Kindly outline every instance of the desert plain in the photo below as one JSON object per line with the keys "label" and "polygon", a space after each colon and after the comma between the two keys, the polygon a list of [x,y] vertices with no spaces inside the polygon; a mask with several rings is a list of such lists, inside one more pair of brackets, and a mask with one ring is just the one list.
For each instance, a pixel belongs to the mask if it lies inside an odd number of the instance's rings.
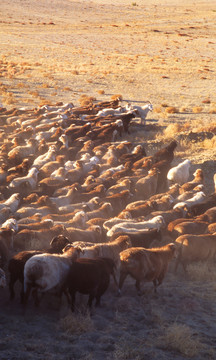
{"label": "desert plain", "polygon": [[[207,194],[214,191],[213,175],[216,171],[216,138],[205,136],[206,132],[216,134],[216,5],[215,1],[142,0],[132,1],[126,0],[117,2],[101,0],[90,1],[56,0],[1,0],[0,22],[0,104],[8,109],[26,107],[30,109],[46,104],[65,103],[72,102],[76,107],[89,98],[98,101],[108,100],[117,94],[121,95],[123,103],[128,102],[141,105],[150,100],[155,110],[147,116],[147,124],[157,124],[160,130],[153,133],[136,126],[126,138],[134,143],[144,141],[149,155],[160,145],[176,138],[178,142],[175,160],[189,158],[192,162],[191,176],[194,169],[201,167],[205,173]],[[146,294],[140,297],[136,295],[133,279],[125,282],[121,297],[117,297],[112,281],[108,292],[103,296],[101,309],[93,309],[91,314],[85,311],[86,298],[80,297],[80,310],[72,316],[65,301],[59,311],[54,299],[49,299],[36,311],[31,302],[24,317],[18,296],[12,304],[9,300],[8,289],[0,290],[0,360],[32,359],[99,360],[185,359],[192,358],[197,359],[216,359],[216,264],[191,265],[188,276],[181,270],[175,275],[171,267],[157,295],[152,292],[152,284],[145,284]],[[187,133],[198,133],[196,141],[187,141]]]}

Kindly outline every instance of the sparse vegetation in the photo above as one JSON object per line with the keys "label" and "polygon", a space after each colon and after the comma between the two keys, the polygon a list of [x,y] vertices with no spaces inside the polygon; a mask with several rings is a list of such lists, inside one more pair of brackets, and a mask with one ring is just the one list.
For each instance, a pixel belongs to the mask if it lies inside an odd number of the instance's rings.
{"label": "sparse vegetation", "polygon": [[174,323],[163,329],[163,334],[158,339],[157,344],[163,348],[167,350],[173,350],[178,352],[184,356],[189,357],[194,357],[198,355],[200,351],[203,347],[203,345],[199,337],[196,333],[196,331],[193,331],[189,326],[182,324]]}
{"label": "sparse vegetation", "polygon": [[88,312],[84,314],[77,312],[76,314],[72,314],[71,311],[68,315],[61,319],[59,323],[61,329],[67,333],[71,335],[79,335],[87,332],[93,330],[94,326],[89,312]]}

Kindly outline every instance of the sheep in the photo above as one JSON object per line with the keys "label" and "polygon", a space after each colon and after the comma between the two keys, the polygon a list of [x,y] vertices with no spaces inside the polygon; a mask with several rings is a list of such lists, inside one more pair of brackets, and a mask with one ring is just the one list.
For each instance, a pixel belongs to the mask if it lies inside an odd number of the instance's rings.
{"label": "sheep", "polygon": [[[54,227],[54,221],[51,219],[42,219],[41,221],[37,222],[30,223],[28,224],[22,223],[18,223],[18,232],[25,229],[32,230],[50,229],[53,225]],[[21,220],[22,222],[22,219]]]}
{"label": "sheep", "polygon": [[120,236],[124,235],[125,237],[126,235],[129,237],[131,244],[132,247],[142,247],[147,248],[152,247],[152,243],[155,243],[155,241],[160,242],[162,241],[162,235],[161,230],[155,229],[145,229],[142,231],[126,232],[126,231],[122,233],[120,232],[115,233],[110,239],[111,242]]}
{"label": "sheep", "polygon": [[172,221],[176,219],[186,217],[187,212],[184,208],[180,207],[179,208],[167,210],[165,211],[155,211],[150,214],[147,218],[148,219],[153,217],[153,218],[158,216],[162,216],[164,221],[165,227]]}
{"label": "sheep", "polygon": [[173,139],[166,147],[159,150],[154,154],[152,158],[153,164],[154,164],[163,160],[165,160],[170,163],[173,161],[174,157],[174,151],[177,146],[177,142],[174,140]]}
{"label": "sheep", "polygon": [[8,219],[1,225],[1,229],[9,229],[14,230],[14,233],[18,232],[18,224],[16,219],[14,218],[10,218]]}
{"label": "sheep", "polygon": [[[123,211],[119,214],[118,213],[118,218],[122,219],[133,218],[133,219],[142,216],[146,216],[150,214],[151,214],[151,212],[158,209],[156,201],[150,201],[142,200],[144,201],[139,201],[131,203],[129,203]],[[131,204],[135,204],[131,206],[130,207]]]}
{"label": "sheep", "polygon": [[174,243],[170,243],[162,247],[149,249],[141,248],[143,247],[133,248],[133,247],[123,251],[120,254],[120,267],[119,290],[120,294],[124,282],[128,274],[133,277],[136,281],[135,285],[139,296],[141,295],[140,282],[143,281],[153,281],[155,293],[158,286],[162,283],[170,262],[176,254],[176,246]]}
{"label": "sheep", "polygon": [[97,210],[93,210],[85,213],[88,219],[89,220],[93,218],[99,217],[102,218],[106,218],[104,219],[111,217],[113,212],[113,208],[111,204],[108,202],[106,203],[105,201]]}
{"label": "sheep", "polygon": [[136,182],[135,187],[136,196],[138,199],[142,199],[144,200],[148,198],[156,193],[158,178],[158,173],[159,173],[157,169],[151,169],[148,171],[148,175],[140,179]]}
{"label": "sheep", "polygon": [[181,185],[187,182],[189,178],[189,173],[191,165],[191,161],[187,159],[185,160],[176,166],[171,168],[168,172],[167,177],[170,183],[169,185],[171,185],[173,183],[177,183],[180,185]]}
{"label": "sheep", "polygon": [[132,220],[131,217],[127,219],[122,220],[124,219],[118,217],[115,217],[111,218],[107,220],[103,223],[103,227],[105,231],[109,231],[113,226],[121,223],[124,221],[130,221],[128,222],[134,221],[134,222],[137,220]]}
{"label": "sheep", "polygon": [[178,237],[185,234],[193,234],[193,235],[197,234],[197,235],[206,233],[208,230],[209,223],[207,222],[194,220],[192,221],[187,220],[189,221],[182,221],[174,226],[171,233],[171,236],[176,239]]}
{"label": "sheep", "polygon": [[102,231],[100,226],[96,225],[93,225],[84,230],[78,228],[68,227],[67,230],[68,236],[70,241],[72,242],[79,241],[86,241],[90,242],[97,243],[101,242],[102,238]]}
{"label": "sheep", "polygon": [[35,306],[39,305],[39,300],[37,294],[37,290],[43,293],[55,288],[58,288],[60,296],[64,290],[66,279],[67,279],[72,261],[79,257],[81,250],[78,248],[68,247],[68,244],[64,249],[62,254],[47,254],[47,253],[35,255],[28,259],[24,267],[24,305],[26,306],[32,287],[36,288],[36,292],[34,294]]}
{"label": "sheep", "polygon": [[36,167],[32,167],[29,171],[27,175],[23,177],[18,177],[12,180],[9,185],[9,188],[17,188],[21,186],[23,184],[28,184],[28,185],[33,191],[36,187],[37,183],[37,177],[39,172],[37,168]]}
{"label": "sheep", "polygon": [[194,196],[197,192],[205,190],[204,189],[204,188],[203,184],[199,184],[201,185],[198,185],[192,190],[184,192],[176,197],[175,201],[174,202],[176,203],[187,200]]}
{"label": "sheep", "polygon": [[131,186],[131,180],[126,178],[126,179],[123,180],[119,183],[110,187],[106,192],[106,195],[112,195],[120,192],[124,190],[130,190]]}
{"label": "sheep", "polygon": [[83,294],[89,294],[88,306],[91,308],[94,298],[96,298],[96,306],[100,305],[100,299],[107,289],[109,285],[111,273],[116,280],[114,271],[115,265],[113,259],[103,257],[99,257],[96,259],[90,259],[82,258],[78,259],[72,263],[68,276],[66,284],[66,288],[67,288],[71,297],[71,310],[74,311],[75,303],[75,295],[77,291]]}
{"label": "sheep", "polygon": [[129,237],[124,235],[117,238],[111,242],[105,243],[100,243],[96,244],[93,246],[89,246],[82,248],[83,252],[80,256],[80,258],[87,258],[106,257],[112,259],[115,264],[117,272],[119,268],[119,260],[120,260],[119,256],[120,252],[129,247],[131,247],[131,243]]}
{"label": "sheep", "polygon": [[146,123],[145,119],[149,111],[153,111],[153,106],[149,101],[149,104],[142,106],[127,104],[126,106],[127,110],[131,110],[136,111],[136,112],[141,119],[141,124],[145,125]]}
{"label": "sheep", "polygon": [[20,202],[20,194],[18,193],[14,193],[6,200],[2,202],[0,202],[0,210],[7,208],[9,209],[11,213],[15,213],[18,209]]}
{"label": "sheep", "polygon": [[125,111],[125,108],[121,107],[115,109],[111,108],[105,108],[101,110],[98,111],[96,115],[96,117],[104,117],[108,115],[119,115]]}
{"label": "sheep", "polygon": [[212,223],[216,222],[216,207],[213,207],[207,210],[202,214],[196,217],[196,220],[201,221],[206,221],[210,223]]}
{"label": "sheep", "polygon": [[22,230],[15,235],[14,238],[14,246],[16,249],[23,250],[37,250],[42,248],[46,249],[49,245],[49,239],[60,234],[68,237],[69,236],[67,231],[64,225],[62,224],[55,224],[55,225],[49,228],[42,228],[39,230],[32,230],[26,229]]}
{"label": "sheep", "polygon": [[184,201],[185,202],[180,202],[174,205],[173,209],[180,208],[182,208],[187,207],[185,208],[190,209],[191,206],[197,204],[201,202],[205,199],[206,195],[205,196],[204,192],[200,191],[201,192],[197,192],[193,197],[189,199]]}
{"label": "sheep", "polygon": [[0,230],[0,267],[4,268],[7,263],[8,260],[11,252],[12,252],[14,243],[14,230],[9,228],[4,228]]}
{"label": "sheep", "polygon": [[102,201],[106,201],[110,203],[111,203],[113,210],[113,215],[116,215],[124,209],[125,207],[130,201],[133,196],[133,194],[128,190],[124,190],[119,193],[107,196],[103,198],[102,197]]}
{"label": "sheep", "polygon": [[204,184],[204,174],[202,169],[198,169],[193,173],[194,178],[193,180],[184,184],[180,187],[179,192],[181,194],[187,191],[193,190],[197,185]]}
{"label": "sheep", "polygon": [[176,273],[179,263],[181,263],[185,272],[187,271],[187,265],[195,261],[204,261],[215,258],[216,252],[216,234],[208,234],[196,235],[186,234],[178,237],[175,241],[178,247],[178,255],[176,260],[175,269]]}
{"label": "sheep", "polygon": [[38,145],[38,141],[35,139],[31,139],[33,138],[29,139],[26,145],[22,146],[18,146],[12,149],[8,154],[8,158],[9,162],[15,165],[19,164],[25,158],[29,157],[30,155],[34,155]]}
{"label": "sheep", "polygon": [[123,231],[129,232],[133,232],[136,230],[142,230],[152,228],[160,229],[165,226],[165,223],[163,217],[159,215],[155,217],[150,220],[139,222],[123,222],[119,224],[115,225],[107,232],[107,236],[110,237],[117,232],[125,232]]}
{"label": "sheep", "polygon": [[39,169],[48,162],[53,161],[55,161],[56,157],[56,149],[54,145],[51,145],[48,150],[47,153],[40,155],[35,159],[32,165],[32,167],[37,167],[35,168]]}
{"label": "sheep", "polygon": [[76,191],[77,193],[77,188],[73,188],[72,186],[72,188],[68,190],[68,192],[64,195],[56,197],[50,197],[51,202],[57,206],[59,208],[69,205],[72,203],[75,197]]}
{"label": "sheep", "polygon": [[187,217],[192,217],[200,215],[204,213],[204,212],[212,207],[216,206],[216,193],[214,193],[204,198],[204,200],[203,201],[197,204],[192,205],[189,210],[187,215],[189,216]]}
{"label": "sheep", "polygon": [[158,179],[157,184],[156,193],[161,193],[166,191],[168,186],[167,179],[167,175],[170,169],[171,165],[170,161],[164,160],[162,160],[151,165],[151,169],[155,169],[155,167],[158,171]]}
{"label": "sheep", "polygon": [[58,208],[60,214],[63,213],[68,213],[72,212],[76,210],[87,210],[85,211],[91,210],[89,211],[95,210],[95,208],[99,205],[100,201],[100,198],[98,197],[92,197],[89,201],[85,202],[78,203],[66,205],[67,206],[60,206],[59,209]]}
{"label": "sheep", "polygon": [[51,253],[61,254],[63,249],[69,242],[69,241],[66,236],[60,235],[56,236],[51,240],[49,249],[43,250],[33,250],[23,251],[16,254],[9,260],[8,264],[9,278],[9,282],[10,300],[13,300],[15,296],[14,287],[14,286],[18,279],[22,286],[20,295],[21,301],[22,304],[24,300],[24,290],[23,286],[24,280],[24,268],[26,261],[36,254],[47,253],[53,254]]}

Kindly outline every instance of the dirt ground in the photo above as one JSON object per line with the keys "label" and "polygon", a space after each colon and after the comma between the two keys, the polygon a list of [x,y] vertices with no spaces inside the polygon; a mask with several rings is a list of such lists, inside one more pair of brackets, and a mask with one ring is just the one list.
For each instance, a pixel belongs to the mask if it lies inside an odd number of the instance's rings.
{"label": "dirt ground", "polygon": [[[205,129],[215,125],[216,103],[215,58],[216,42],[215,1],[142,0],[117,2],[98,0],[94,1],[52,0],[1,0],[0,27],[0,102],[7,108],[24,106],[30,108],[50,102],[72,102],[77,105],[84,94],[99,100],[110,99],[112,95],[120,94],[125,101],[141,104],[150,99],[154,107],[154,112],[148,116],[149,123],[155,123],[165,127],[176,125]],[[34,359],[62,359],[109,360],[182,359],[193,358],[197,360],[216,358],[216,306],[215,265],[210,264],[207,269],[201,266],[192,268],[188,277],[180,270],[176,276],[171,268],[157,294],[153,293],[151,284],[145,284],[145,294],[139,298],[136,293],[134,283],[130,278],[126,280],[121,297],[116,297],[116,290],[111,282],[109,292],[103,296],[101,308],[93,309],[91,315],[85,312],[86,297],[77,296],[78,307],[76,315],[72,315],[64,298],[59,311],[57,300],[53,297],[46,297],[37,312],[31,301],[25,314],[17,296],[13,303],[9,302],[8,290],[0,290],[0,360]],[[213,191],[213,175],[216,171],[216,147],[214,141],[203,144],[182,143],[176,155],[182,158],[188,157],[193,161],[193,169],[201,166],[205,172],[208,193]],[[132,132],[128,139],[136,141],[142,137],[147,142],[145,133]],[[171,137],[178,137],[177,127],[171,127]],[[179,110],[171,114],[165,111],[167,107],[174,107]],[[154,151],[151,141],[147,149]]]}

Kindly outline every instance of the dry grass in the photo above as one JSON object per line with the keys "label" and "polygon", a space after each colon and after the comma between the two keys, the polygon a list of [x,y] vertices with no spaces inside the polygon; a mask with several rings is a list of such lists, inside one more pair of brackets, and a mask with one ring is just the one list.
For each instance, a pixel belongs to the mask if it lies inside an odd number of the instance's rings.
{"label": "dry grass", "polygon": [[187,357],[194,357],[198,355],[201,349],[203,349],[203,345],[199,337],[200,336],[195,335],[193,330],[187,325],[174,323],[163,329],[163,335],[159,337],[156,344],[164,349],[177,352]]}
{"label": "dry grass", "polygon": [[210,261],[205,261],[207,262],[198,262],[190,264],[187,267],[188,273],[191,280],[204,281],[211,281],[215,282],[216,280],[216,264]]}
{"label": "dry grass", "polygon": [[173,138],[174,134],[176,134],[180,132],[181,130],[181,125],[177,123],[173,123],[175,124],[169,124],[165,129],[163,132],[163,135],[167,138]]}
{"label": "dry grass", "polygon": [[96,99],[95,97],[89,96],[85,94],[84,94],[79,98],[79,102],[81,106],[91,106]]}
{"label": "dry grass", "polygon": [[194,107],[192,109],[193,114],[194,113],[201,113],[203,109],[202,107],[198,106]]}
{"label": "dry grass", "polygon": [[170,114],[179,113],[179,111],[176,107],[172,106],[168,106],[165,108],[165,112]]}
{"label": "dry grass", "polygon": [[140,346],[137,346],[136,337],[135,339],[131,336],[127,336],[127,338],[123,337],[118,340],[115,345],[115,351],[114,351],[112,359],[119,360],[125,360],[129,359],[138,360],[144,359],[143,356],[144,350],[141,343]]}
{"label": "dry grass", "polygon": [[63,318],[59,321],[59,325],[61,329],[62,330],[68,334],[71,335],[76,334],[74,335],[79,335],[86,332],[91,331],[94,329],[94,325],[89,312],[88,312],[84,314],[79,313],[79,312],[75,314],[70,312],[67,316]]}

